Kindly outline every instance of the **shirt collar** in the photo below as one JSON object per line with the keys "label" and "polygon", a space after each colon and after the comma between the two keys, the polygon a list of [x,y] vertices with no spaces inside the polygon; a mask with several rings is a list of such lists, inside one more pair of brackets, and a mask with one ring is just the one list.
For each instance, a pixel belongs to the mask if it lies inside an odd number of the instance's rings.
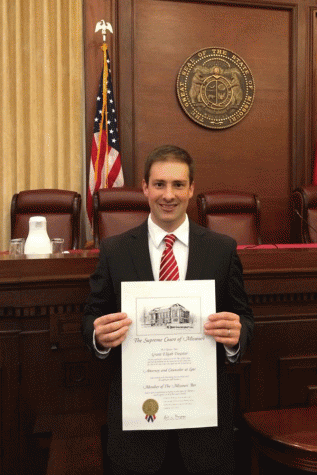
{"label": "shirt collar", "polygon": [[[164,230],[153,222],[150,214],[148,220],[148,228],[149,234],[155,247],[158,248],[161,243],[166,235],[172,233],[169,233]],[[186,215],[185,220],[176,230],[172,232],[176,237],[181,242],[188,247],[189,243],[189,220],[187,214]]]}

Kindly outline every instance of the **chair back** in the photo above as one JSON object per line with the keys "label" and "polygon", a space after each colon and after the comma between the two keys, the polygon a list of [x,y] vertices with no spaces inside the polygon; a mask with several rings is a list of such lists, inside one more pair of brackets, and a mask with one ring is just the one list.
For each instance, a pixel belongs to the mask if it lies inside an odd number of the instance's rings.
{"label": "chair back", "polygon": [[11,238],[27,238],[29,230],[29,218],[33,216],[45,216],[47,221],[47,231],[50,238],[64,238],[64,249],[79,249],[81,195],[76,192],[66,190],[52,189],[39,189],[33,190],[22,191],[14,195],[11,202]]}
{"label": "chair back", "polygon": [[317,186],[311,185],[296,188],[291,195],[290,199],[291,217],[291,240],[295,243],[317,243]]}
{"label": "chair back", "polygon": [[201,225],[209,228],[214,231],[231,236],[241,245],[246,244],[251,244],[256,245],[261,244],[260,229],[260,203],[258,198],[255,194],[225,191],[208,191],[197,195],[198,218]]}
{"label": "chair back", "polygon": [[100,241],[104,238],[119,234],[139,225],[146,220],[150,211],[148,201],[141,189],[128,187],[120,187],[116,188],[109,188],[101,189],[94,193],[93,200],[94,246],[98,248]]}

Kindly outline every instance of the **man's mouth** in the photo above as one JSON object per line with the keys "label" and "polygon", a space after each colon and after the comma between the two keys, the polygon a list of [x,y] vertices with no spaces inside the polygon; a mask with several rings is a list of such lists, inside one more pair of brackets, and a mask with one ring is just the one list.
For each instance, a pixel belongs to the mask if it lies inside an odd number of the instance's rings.
{"label": "man's mouth", "polygon": [[171,204],[169,204],[161,203],[160,205],[163,211],[170,212],[174,210],[177,205],[175,203]]}

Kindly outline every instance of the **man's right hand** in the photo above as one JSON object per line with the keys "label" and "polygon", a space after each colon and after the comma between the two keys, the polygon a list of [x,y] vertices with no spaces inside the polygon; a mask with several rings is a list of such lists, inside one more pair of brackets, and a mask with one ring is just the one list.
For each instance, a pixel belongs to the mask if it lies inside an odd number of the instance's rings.
{"label": "man's right hand", "polygon": [[115,314],[110,314],[97,318],[94,322],[95,337],[97,346],[102,350],[116,347],[122,343],[126,337],[127,332],[132,321],[133,320],[129,319],[126,313],[113,313]]}

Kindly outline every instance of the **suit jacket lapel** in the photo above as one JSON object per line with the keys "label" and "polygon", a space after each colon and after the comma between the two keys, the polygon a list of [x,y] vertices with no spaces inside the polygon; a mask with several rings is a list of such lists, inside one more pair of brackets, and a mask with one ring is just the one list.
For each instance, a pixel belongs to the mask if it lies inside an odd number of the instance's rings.
{"label": "suit jacket lapel", "polygon": [[[138,280],[143,281],[153,281],[154,279],[151,265],[148,241],[148,232],[147,219],[142,225],[132,230],[130,237],[130,250],[131,256],[136,272]],[[186,276],[186,280],[198,280],[201,275],[201,270],[206,259],[202,237],[205,233],[205,230],[190,220],[189,245],[189,251],[187,271]]]}
{"label": "suit jacket lapel", "polygon": [[204,264],[206,260],[206,256],[203,244],[202,236],[205,234],[205,230],[190,220],[189,245],[188,265],[187,267],[186,280],[198,280],[201,275],[201,271],[204,267]]}
{"label": "suit jacket lapel", "polygon": [[130,237],[130,247],[131,257],[137,274],[138,280],[143,281],[149,281],[154,280],[151,264],[149,251],[148,238],[148,230],[147,219],[142,225],[134,229]]}

